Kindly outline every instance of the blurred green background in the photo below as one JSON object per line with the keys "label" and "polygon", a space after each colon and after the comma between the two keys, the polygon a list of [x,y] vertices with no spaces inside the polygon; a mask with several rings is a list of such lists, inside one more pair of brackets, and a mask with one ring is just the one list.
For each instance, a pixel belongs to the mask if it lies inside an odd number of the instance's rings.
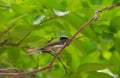
{"label": "blurred green background", "polygon": [[[28,56],[26,54],[26,50],[25,46],[31,48],[43,46],[52,38],[59,39],[59,37],[65,35],[69,37],[70,37],[77,31],[80,26],[84,24],[87,20],[93,16],[95,10],[103,8],[107,6],[110,6],[120,1],[118,0],[0,0],[0,68],[9,68],[14,67],[27,72],[31,71],[37,68],[42,67],[46,65],[51,61],[53,57],[51,56],[52,55],[39,53]],[[46,70],[42,72],[37,73],[34,77],[30,76],[27,78],[119,78],[120,74],[120,7],[116,7],[116,8],[100,13],[99,16],[98,20],[92,23],[80,33],[79,34],[68,47],[65,48],[60,57],[61,58],[68,69],[66,69],[66,72],[59,61],[55,61],[52,70]],[[15,44],[20,43],[19,46],[13,45],[10,46],[10,44]],[[3,43],[6,39],[8,44],[3,44]],[[101,70],[101,73],[96,71]],[[23,39],[24,39],[22,42],[19,42]],[[4,78],[8,78],[10,77],[6,77]]]}

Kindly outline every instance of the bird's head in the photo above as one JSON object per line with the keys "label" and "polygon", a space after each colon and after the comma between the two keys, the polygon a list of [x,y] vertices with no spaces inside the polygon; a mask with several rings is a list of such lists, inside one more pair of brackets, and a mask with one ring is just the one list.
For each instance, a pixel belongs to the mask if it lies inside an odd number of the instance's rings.
{"label": "bird's head", "polygon": [[66,42],[69,38],[66,36],[62,36],[61,38],[60,36],[60,41]]}

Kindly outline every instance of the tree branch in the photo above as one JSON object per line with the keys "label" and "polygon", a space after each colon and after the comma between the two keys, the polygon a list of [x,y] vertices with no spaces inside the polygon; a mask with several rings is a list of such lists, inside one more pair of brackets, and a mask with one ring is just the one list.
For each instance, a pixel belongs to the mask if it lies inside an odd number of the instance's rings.
{"label": "tree branch", "polygon": [[1,70],[0,68],[0,72],[3,73],[8,73],[15,72],[16,73],[21,72],[21,70],[16,68],[6,68],[4,69],[3,67]]}
{"label": "tree branch", "polygon": [[60,55],[62,51],[63,51],[65,47],[69,45],[78,34],[86,27],[91,23],[96,20],[97,20],[98,16],[98,13],[100,13],[104,11],[112,9],[118,6],[120,6],[120,2],[117,3],[117,4],[107,7],[97,10],[95,12],[94,16],[88,20],[85,24],[82,25],[74,35],[70,38],[65,46],[58,52],[57,53],[50,63],[46,66],[42,68],[36,69],[30,72],[16,73],[0,73],[0,75],[5,76],[13,76],[19,78],[17,77],[22,77],[26,75],[32,75],[38,72],[40,72],[47,69],[51,68],[53,65],[53,64]]}

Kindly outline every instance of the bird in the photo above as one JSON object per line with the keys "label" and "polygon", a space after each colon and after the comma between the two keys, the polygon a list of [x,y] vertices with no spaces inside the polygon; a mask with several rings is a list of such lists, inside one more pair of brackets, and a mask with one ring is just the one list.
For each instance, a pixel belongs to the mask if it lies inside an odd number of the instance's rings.
{"label": "bird", "polygon": [[29,55],[33,54],[37,52],[47,53],[56,52],[56,53],[60,51],[62,47],[63,47],[68,43],[66,42],[70,39],[66,36],[61,36],[58,41],[54,42],[51,42],[42,47],[36,48],[32,48],[27,50],[27,55]]}

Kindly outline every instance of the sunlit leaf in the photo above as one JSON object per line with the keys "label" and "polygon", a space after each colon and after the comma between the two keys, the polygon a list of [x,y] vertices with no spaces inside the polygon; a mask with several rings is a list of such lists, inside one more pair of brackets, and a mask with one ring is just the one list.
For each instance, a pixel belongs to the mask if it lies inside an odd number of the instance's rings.
{"label": "sunlit leaf", "polygon": [[68,11],[63,12],[53,9],[55,10],[53,10],[56,15],[59,16],[63,16],[69,13]]}
{"label": "sunlit leaf", "polygon": [[41,23],[41,21],[46,17],[44,15],[40,15],[42,16],[38,16],[33,22],[33,25],[36,25]]}

